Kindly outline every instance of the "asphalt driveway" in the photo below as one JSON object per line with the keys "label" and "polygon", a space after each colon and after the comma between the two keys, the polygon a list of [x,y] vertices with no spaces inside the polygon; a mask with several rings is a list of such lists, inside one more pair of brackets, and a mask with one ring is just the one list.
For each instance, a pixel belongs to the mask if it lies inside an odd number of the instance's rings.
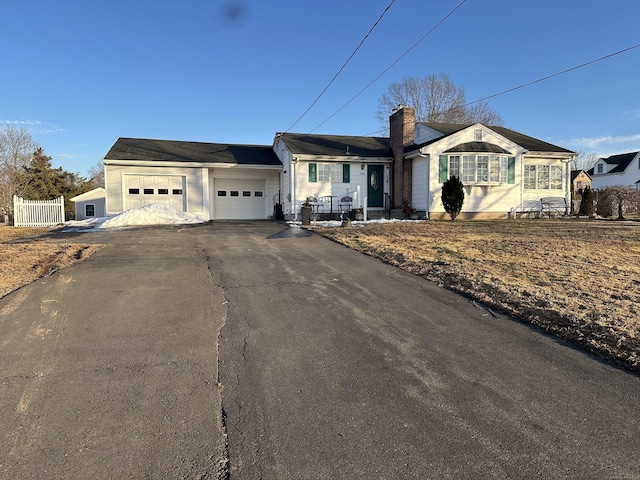
{"label": "asphalt driveway", "polygon": [[311,233],[273,222],[225,222],[193,227],[142,228],[128,231],[78,234],[85,241],[108,242],[112,245],[80,264],[24,288],[0,300],[0,357],[2,389],[0,400],[0,475],[4,478],[224,478],[236,479],[391,478],[640,478],[640,379],[509,319],[497,316],[457,295]]}

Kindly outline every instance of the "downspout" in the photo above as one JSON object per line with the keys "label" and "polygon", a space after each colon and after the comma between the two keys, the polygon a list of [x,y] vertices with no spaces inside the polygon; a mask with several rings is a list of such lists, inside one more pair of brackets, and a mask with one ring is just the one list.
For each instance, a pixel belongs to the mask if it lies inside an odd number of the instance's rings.
{"label": "downspout", "polygon": [[295,183],[295,171],[298,160],[296,157],[291,156],[290,165],[290,197],[291,207],[293,214],[293,220],[297,222],[296,194]]}

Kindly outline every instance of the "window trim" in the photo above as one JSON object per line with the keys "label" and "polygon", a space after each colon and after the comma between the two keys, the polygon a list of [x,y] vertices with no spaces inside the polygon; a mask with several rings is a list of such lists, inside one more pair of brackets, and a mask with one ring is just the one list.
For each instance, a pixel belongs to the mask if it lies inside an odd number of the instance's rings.
{"label": "window trim", "polygon": [[[96,215],[95,210],[96,212],[95,205],[96,204],[85,204],[85,217],[95,217]],[[91,207],[93,211],[92,214],[89,214],[88,209],[90,207]]]}

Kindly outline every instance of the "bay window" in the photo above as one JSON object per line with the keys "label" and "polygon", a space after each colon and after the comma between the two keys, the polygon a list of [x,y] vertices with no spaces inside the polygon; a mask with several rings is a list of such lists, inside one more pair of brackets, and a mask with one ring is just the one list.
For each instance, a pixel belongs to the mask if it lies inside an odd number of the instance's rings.
{"label": "bay window", "polygon": [[480,154],[468,154],[464,155],[440,155],[440,181],[443,183],[449,178],[456,176],[466,185],[481,184],[511,184],[515,183],[515,157],[510,157],[498,155]]}

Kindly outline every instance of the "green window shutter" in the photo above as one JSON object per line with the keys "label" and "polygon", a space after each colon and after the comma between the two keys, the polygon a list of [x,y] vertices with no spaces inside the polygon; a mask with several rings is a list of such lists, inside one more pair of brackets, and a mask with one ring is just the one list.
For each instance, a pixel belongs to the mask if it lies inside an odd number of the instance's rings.
{"label": "green window shutter", "polygon": [[343,183],[350,183],[350,164],[343,164]]}
{"label": "green window shutter", "polygon": [[446,155],[440,155],[439,158],[439,182],[441,183],[445,183],[448,179],[448,156]]}
{"label": "green window shutter", "polygon": [[309,163],[308,180],[310,182],[317,182],[317,164],[315,163]]}
{"label": "green window shutter", "polygon": [[515,184],[515,157],[508,157],[508,184]]}

